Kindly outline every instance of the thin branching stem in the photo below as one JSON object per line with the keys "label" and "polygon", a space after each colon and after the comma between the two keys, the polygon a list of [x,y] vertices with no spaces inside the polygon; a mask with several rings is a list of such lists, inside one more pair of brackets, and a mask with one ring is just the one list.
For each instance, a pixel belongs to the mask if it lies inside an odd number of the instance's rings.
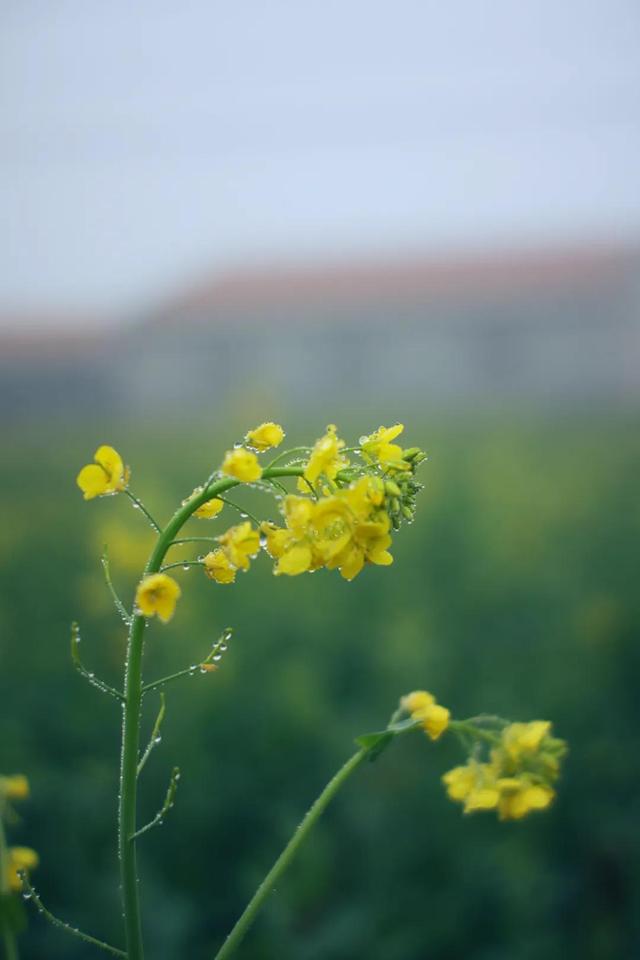
{"label": "thin branching stem", "polygon": [[[118,818],[119,847],[122,897],[128,960],[143,960],[144,955],[137,871],[136,842],[137,777],[140,745],[140,716],[143,691],[148,693],[149,685],[144,691],[142,676],[142,655],[146,620],[142,614],[134,614],[130,623],[124,681],[124,704]],[[239,485],[235,477],[221,476],[215,471],[201,490],[181,505],[159,535],[144,571],[144,577],[159,572],[167,552],[186,522],[201,505]],[[301,475],[302,467],[268,467],[263,473],[263,479]]]}
{"label": "thin branching stem", "polygon": [[242,517],[251,519],[257,526],[260,526],[260,521],[251,513],[245,508],[237,504],[228,498],[220,496],[218,499],[238,511]]}
{"label": "thin branching stem", "polygon": [[108,694],[121,702],[125,699],[123,694],[99,678],[85,668],[81,660],[79,652],[80,636],[79,628],[78,624],[74,622],[71,627],[71,639],[70,646],[72,661],[75,668],[92,686],[104,693]]}
{"label": "thin branching stem", "polygon": [[160,692],[160,708],[153,727],[148,744],[138,764],[137,773],[139,776],[147,761],[153,749],[157,746],[160,741],[160,733],[161,727],[165,714],[165,697],[164,692]]}
{"label": "thin branching stem", "polygon": [[180,779],[180,771],[178,767],[174,767],[172,771],[165,799],[161,808],[152,820],[129,837],[130,842],[135,840],[154,827],[162,823],[164,818],[170,809],[173,807],[179,779]]}
{"label": "thin branching stem", "polygon": [[194,566],[202,566],[203,562],[200,560],[182,560],[163,565],[160,569],[161,572],[180,567],[183,568],[188,568]]}
{"label": "thin branching stem", "polygon": [[45,906],[30,881],[26,872],[22,871],[19,873],[25,893],[25,897],[33,902],[39,912],[54,926],[66,932],[83,941],[101,949],[114,956],[127,958],[126,952],[79,930],[71,925],[54,916]]}
{"label": "thin branching stem", "polygon": [[202,542],[207,543],[218,543],[218,537],[204,537],[191,537],[179,538],[172,541],[169,545],[169,547],[176,545],[191,543],[198,543]]}
{"label": "thin branching stem", "polygon": [[141,500],[137,497],[127,488],[123,492],[127,495],[137,509],[141,510],[157,533],[161,533],[162,529],[152,516]]}
{"label": "thin branching stem", "polygon": [[221,657],[232,634],[231,628],[227,628],[213,646],[205,659],[197,664],[193,664],[186,668],[175,673],[152,682],[143,686],[142,691],[143,695],[155,689],[175,680],[188,676],[193,676],[199,671],[204,674],[207,673],[216,666],[213,662]]}
{"label": "thin branching stem", "polygon": [[298,455],[299,454],[304,455],[298,458],[299,460],[310,453],[312,448],[308,446],[298,446],[284,451],[279,454],[271,461],[266,469],[270,470],[284,460]]}
{"label": "thin branching stem", "polygon": [[223,945],[215,956],[215,960],[228,960],[241,943],[262,906],[292,861],[298,849],[318,820],[332,799],[347,779],[363,761],[369,752],[366,748],[362,748],[350,758],[329,782],[309,810],[299,825],[288,843],[260,885]]}
{"label": "thin branching stem", "polygon": [[131,616],[120,599],[114,587],[110,573],[110,566],[108,554],[108,547],[106,543],[103,549],[103,553],[101,559],[101,563],[106,583],[117,611],[127,626],[129,626],[131,621]]}

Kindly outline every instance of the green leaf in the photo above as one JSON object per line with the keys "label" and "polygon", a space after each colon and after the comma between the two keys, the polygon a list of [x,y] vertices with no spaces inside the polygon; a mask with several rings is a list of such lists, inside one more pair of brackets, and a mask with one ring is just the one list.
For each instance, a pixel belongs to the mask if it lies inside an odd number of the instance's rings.
{"label": "green leaf", "polygon": [[368,759],[372,762],[376,760],[380,755],[389,745],[393,739],[393,733],[387,730],[363,734],[355,739],[356,744],[367,751],[368,755]]}

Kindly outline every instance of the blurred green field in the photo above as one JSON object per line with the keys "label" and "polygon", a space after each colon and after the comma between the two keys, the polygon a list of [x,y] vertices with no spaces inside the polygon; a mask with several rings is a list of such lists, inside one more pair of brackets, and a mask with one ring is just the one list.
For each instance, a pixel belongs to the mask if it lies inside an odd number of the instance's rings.
{"label": "blurred green field", "polygon": [[[163,826],[140,840],[142,891],[150,958],[209,958],[312,799],[351,751],[353,736],[384,724],[401,693],[427,686],[460,718],[486,710],[517,719],[549,718],[571,747],[556,804],[548,814],[505,825],[487,816],[465,818],[445,797],[438,777],[461,757],[454,741],[430,744],[418,736],[405,739],[349,782],[281,884],[238,955],[246,960],[560,960],[640,957],[639,625],[640,441],[637,413],[553,416],[467,416],[414,421],[405,436],[430,452],[418,521],[397,536],[392,568],[369,568],[351,585],[329,572],[296,578],[273,578],[265,556],[232,588],[210,584],[198,571],[178,572],[185,594],[172,624],[149,628],[146,673],[150,679],[200,660],[224,625],[236,630],[221,671],[169,687],[163,742],[148,763],[141,787],[141,819],[156,813],[173,763],[183,768],[178,801]],[[115,444],[133,468],[132,488],[161,519],[203,478],[235,436],[206,426],[90,424],[13,428],[4,438],[7,454],[1,480],[0,771],[27,773],[33,793],[11,838],[41,852],[36,885],[52,911],[115,943],[121,942],[115,831],[120,719],[116,704],[84,683],[69,664],[69,622],[80,620],[85,663],[115,684],[118,680],[125,636],[100,576],[101,542],[110,542],[114,579],[123,597],[130,597],[152,533],[123,497],[83,503],[73,478],[101,441]],[[25,960],[89,958],[90,949],[53,930],[34,913],[22,942]],[[292,444],[320,435],[325,419],[289,430]],[[207,535],[236,520],[227,511],[207,525]],[[273,504],[250,494],[265,517],[274,516]],[[378,424],[354,423],[350,439]]]}

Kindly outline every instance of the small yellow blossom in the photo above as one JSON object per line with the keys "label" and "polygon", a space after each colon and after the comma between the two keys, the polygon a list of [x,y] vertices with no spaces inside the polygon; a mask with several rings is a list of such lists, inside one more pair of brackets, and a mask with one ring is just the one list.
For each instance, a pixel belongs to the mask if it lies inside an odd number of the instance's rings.
{"label": "small yellow blossom", "polygon": [[553,785],[559,774],[559,761],[566,752],[566,742],[550,736],[551,724],[546,721],[534,721],[530,723],[515,723],[506,725],[501,731],[498,745],[490,753],[490,763],[480,763],[473,759],[464,767],[458,767],[448,772],[443,778],[450,798],[463,803],[465,813],[481,810],[496,809],[501,820],[518,820],[533,812],[546,809],[555,797]]}
{"label": "small yellow blossom", "polygon": [[401,707],[409,713],[414,714],[415,712],[423,710],[431,706],[435,703],[435,698],[432,694],[422,690],[418,690],[410,693],[401,698]]}
{"label": "small yellow blossom", "polygon": [[6,883],[11,890],[18,891],[22,890],[22,882],[18,872],[24,871],[27,872],[36,868],[39,863],[39,858],[37,853],[29,847],[10,847],[8,851],[6,870],[7,870]]}
{"label": "small yellow blossom", "polygon": [[250,560],[258,554],[260,547],[259,531],[252,529],[250,521],[246,521],[238,525],[232,527],[223,534],[217,538],[232,565],[237,569],[248,570],[250,566]]}
{"label": "small yellow blossom", "polygon": [[271,422],[266,422],[247,433],[245,437],[245,441],[252,449],[262,452],[280,445],[285,435],[283,428],[278,424]]}
{"label": "small yellow blossom", "polygon": [[218,670],[218,666],[215,664],[206,662],[202,662],[199,666],[200,671],[203,672],[210,673],[214,672]]}
{"label": "small yellow blossom", "polygon": [[157,614],[162,621],[166,623],[171,619],[174,613],[177,601],[181,595],[181,589],[176,581],[164,573],[155,573],[144,578],[138,586],[135,599],[136,607],[146,618]]}
{"label": "small yellow blossom", "polygon": [[414,691],[401,699],[401,705],[411,716],[415,720],[419,721],[426,734],[435,741],[445,732],[449,725],[450,711],[436,702],[435,697],[427,691]]}
{"label": "small yellow blossom", "polygon": [[83,493],[85,501],[96,497],[116,493],[125,489],[129,481],[130,471],[124,464],[120,455],[112,446],[102,445],[97,450],[94,456],[95,463],[84,466],[78,475],[76,481]]}
{"label": "small yellow blossom", "polygon": [[0,795],[12,800],[25,799],[29,796],[30,789],[28,779],[23,774],[16,774],[4,777],[0,777]]}
{"label": "small yellow blossom", "polygon": [[224,506],[224,502],[220,499],[215,497],[204,503],[194,511],[193,516],[204,519],[211,519],[217,516],[222,510]]}
{"label": "small yellow blossom", "polygon": [[447,772],[442,778],[447,790],[450,799],[464,803],[464,813],[469,813],[481,810],[496,809],[501,795],[496,782],[495,771],[490,764],[482,763],[472,760],[466,765],[457,767]]}
{"label": "small yellow blossom", "polygon": [[525,777],[520,778],[502,778],[497,780],[497,786],[500,792],[500,797],[498,805],[498,812],[501,820],[520,819],[533,811],[546,809],[551,803],[556,793],[549,785],[533,783]]}
{"label": "small yellow blossom", "polygon": [[450,711],[446,708],[439,704],[434,704],[425,710],[423,715],[420,717],[422,726],[426,734],[434,741],[438,739],[448,728],[450,716]]}
{"label": "small yellow blossom", "polygon": [[502,736],[502,746],[511,760],[517,761],[528,754],[534,754],[538,752],[544,739],[549,733],[552,724],[547,721],[535,721],[528,723],[513,723],[506,727]]}
{"label": "small yellow blossom", "polygon": [[221,547],[205,555],[203,560],[206,576],[220,584],[226,584],[233,583],[235,580],[237,569],[231,562],[227,554]]}
{"label": "small yellow blossom", "polygon": [[404,424],[397,424],[391,427],[382,426],[369,436],[361,438],[360,445],[363,453],[372,459],[381,463],[386,463],[390,461],[399,461],[402,457],[402,448],[392,442],[404,429]]}
{"label": "small yellow blossom", "polygon": [[262,475],[262,470],[255,453],[240,447],[227,452],[222,465],[222,472],[227,475],[233,477],[242,482],[253,482],[259,480]]}
{"label": "small yellow blossom", "polygon": [[332,481],[341,469],[349,465],[349,461],[341,452],[345,445],[343,441],[336,436],[337,428],[334,424],[327,425],[326,434],[316,441],[303,474],[305,480],[314,485],[321,475]]}

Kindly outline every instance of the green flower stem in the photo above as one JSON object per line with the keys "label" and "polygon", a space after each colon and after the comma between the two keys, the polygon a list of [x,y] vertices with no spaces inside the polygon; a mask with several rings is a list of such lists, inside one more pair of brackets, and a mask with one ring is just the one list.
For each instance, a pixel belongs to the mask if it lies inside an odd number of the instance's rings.
{"label": "green flower stem", "polygon": [[494,733],[479,726],[471,720],[459,721],[451,720],[448,729],[454,732],[459,732],[468,734],[473,738],[483,740],[488,743],[495,746],[499,743],[500,737]]}
{"label": "green flower stem", "polygon": [[[122,900],[128,960],[143,960],[144,955],[137,874],[136,847],[137,772],[139,760],[140,736],[140,716],[143,691],[142,664],[145,624],[144,616],[134,612],[130,622],[124,680],[123,724],[118,817],[118,838],[121,876]],[[209,500],[239,485],[239,481],[232,477],[219,477],[213,479],[196,495],[179,508],[159,535],[142,576],[159,572],[167,552],[181,529],[197,508]],[[302,467],[283,467],[266,469],[263,474],[266,480],[271,476],[281,477],[301,475]],[[130,498],[135,500],[151,522],[156,523],[129,491],[125,491]]]}
{"label": "green flower stem", "polygon": [[[11,892],[8,882],[8,850],[2,817],[4,812],[0,804],[0,897],[10,896]],[[0,921],[6,960],[18,960],[18,950],[15,935],[4,916]]]}
{"label": "green flower stem", "polygon": [[151,515],[141,500],[137,497],[127,488],[123,492],[132,502],[135,508],[140,509],[157,533],[161,533],[161,528],[159,525]]}
{"label": "green flower stem", "polygon": [[368,748],[362,748],[350,758],[329,782],[309,810],[295,831],[291,839],[260,885],[223,945],[215,956],[215,960],[227,960],[239,946],[262,906],[290,864],[303,841],[320,817],[332,799],[347,779],[363,761],[369,752]]}
{"label": "green flower stem", "polygon": [[202,566],[203,562],[200,560],[183,560],[170,563],[162,566],[161,569],[162,572],[166,572],[168,570],[176,568],[189,568],[195,566]]}
{"label": "green flower stem", "polygon": [[245,508],[225,497],[220,496],[219,499],[224,503],[236,510],[245,519],[249,519],[259,526],[260,522],[254,515]]}

